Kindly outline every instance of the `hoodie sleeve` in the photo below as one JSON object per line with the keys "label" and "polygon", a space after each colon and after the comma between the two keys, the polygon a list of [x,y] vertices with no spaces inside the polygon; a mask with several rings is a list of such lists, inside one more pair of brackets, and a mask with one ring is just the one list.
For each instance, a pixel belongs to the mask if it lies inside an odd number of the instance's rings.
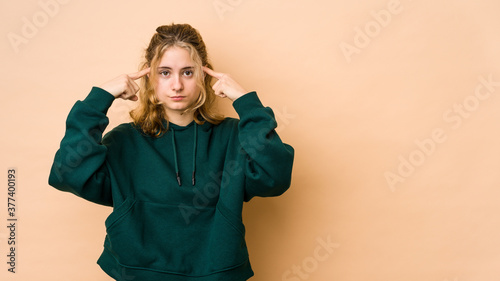
{"label": "hoodie sleeve", "polygon": [[109,121],[106,115],[108,109],[114,101],[114,97],[106,91],[95,86],[83,101],[77,101],[71,110],[67,118],[65,134],[56,153],[49,177],[49,184],[59,190],[73,193],[87,200],[103,205],[112,206],[112,198],[108,171],[105,162],[107,151],[107,147],[101,143],[103,131],[107,126]]}
{"label": "hoodie sleeve", "polygon": [[238,127],[238,138],[245,157],[244,162],[245,176],[246,180],[245,185],[245,201],[249,201],[252,197],[257,196],[265,197],[282,195],[289,187],[291,182],[291,177],[294,154],[294,150],[290,145],[283,143],[275,130],[277,123],[271,108],[263,106],[258,97],[256,92],[251,92],[234,101],[233,106],[240,117],[240,121]]}

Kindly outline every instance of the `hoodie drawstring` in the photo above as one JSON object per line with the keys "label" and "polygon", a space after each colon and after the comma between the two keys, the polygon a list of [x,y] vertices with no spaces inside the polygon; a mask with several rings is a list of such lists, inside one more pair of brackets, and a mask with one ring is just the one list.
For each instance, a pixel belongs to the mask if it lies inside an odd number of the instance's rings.
{"label": "hoodie drawstring", "polygon": [[[179,185],[180,186],[182,185],[180,175],[178,164],[178,160],[177,156],[175,138],[175,131],[171,128],[172,134],[172,141],[174,156],[176,178]],[[195,121],[194,127],[194,131],[193,152],[193,163],[192,182],[193,187],[195,184],[196,161],[196,157],[197,137],[197,124]]]}
{"label": "hoodie drawstring", "polygon": [[193,163],[192,182],[193,187],[195,185],[195,181],[196,163],[196,157],[197,139],[197,124],[195,121],[194,128],[194,132],[193,157]]}

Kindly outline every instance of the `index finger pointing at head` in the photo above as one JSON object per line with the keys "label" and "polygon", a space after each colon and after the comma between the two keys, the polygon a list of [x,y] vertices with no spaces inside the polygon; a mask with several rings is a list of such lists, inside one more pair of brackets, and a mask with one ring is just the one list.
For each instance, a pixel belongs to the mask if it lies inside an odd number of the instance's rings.
{"label": "index finger pointing at head", "polygon": [[216,72],[209,68],[205,66],[203,66],[203,70],[208,74],[211,76],[216,78],[219,79],[224,75],[221,73]]}
{"label": "index finger pointing at head", "polygon": [[128,75],[131,79],[135,80],[140,78],[150,73],[150,68],[146,68],[142,70],[135,73],[130,74]]}

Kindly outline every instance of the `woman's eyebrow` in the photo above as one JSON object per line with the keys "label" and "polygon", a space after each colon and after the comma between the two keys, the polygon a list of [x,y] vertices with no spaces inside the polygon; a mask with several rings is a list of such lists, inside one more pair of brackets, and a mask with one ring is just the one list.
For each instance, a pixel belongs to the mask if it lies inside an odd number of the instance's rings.
{"label": "woman's eyebrow", "polygon": [[[168,66],[159,66],[158,69],[163,69],[172,70],[172,68]],[[181,68],[181,70],[193,69],[196,67],[192,66],[188,66]]]}

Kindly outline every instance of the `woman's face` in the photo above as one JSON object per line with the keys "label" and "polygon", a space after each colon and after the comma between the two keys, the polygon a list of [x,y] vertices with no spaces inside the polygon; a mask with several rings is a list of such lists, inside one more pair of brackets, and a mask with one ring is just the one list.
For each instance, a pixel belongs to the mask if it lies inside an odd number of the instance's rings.
{"label": "woman's face", "polygon": [[196,101],[200,93],[200,89],[196,83],[196,78],[194,74],[197,68],[189,53],[186,49],[174,46],[166,50],[160,61],[157,71],[157,79],[155,87],[156,94],[159,101],[162,102],[167,114],[167,116],[171,114],[177,114],[181,113]]}

